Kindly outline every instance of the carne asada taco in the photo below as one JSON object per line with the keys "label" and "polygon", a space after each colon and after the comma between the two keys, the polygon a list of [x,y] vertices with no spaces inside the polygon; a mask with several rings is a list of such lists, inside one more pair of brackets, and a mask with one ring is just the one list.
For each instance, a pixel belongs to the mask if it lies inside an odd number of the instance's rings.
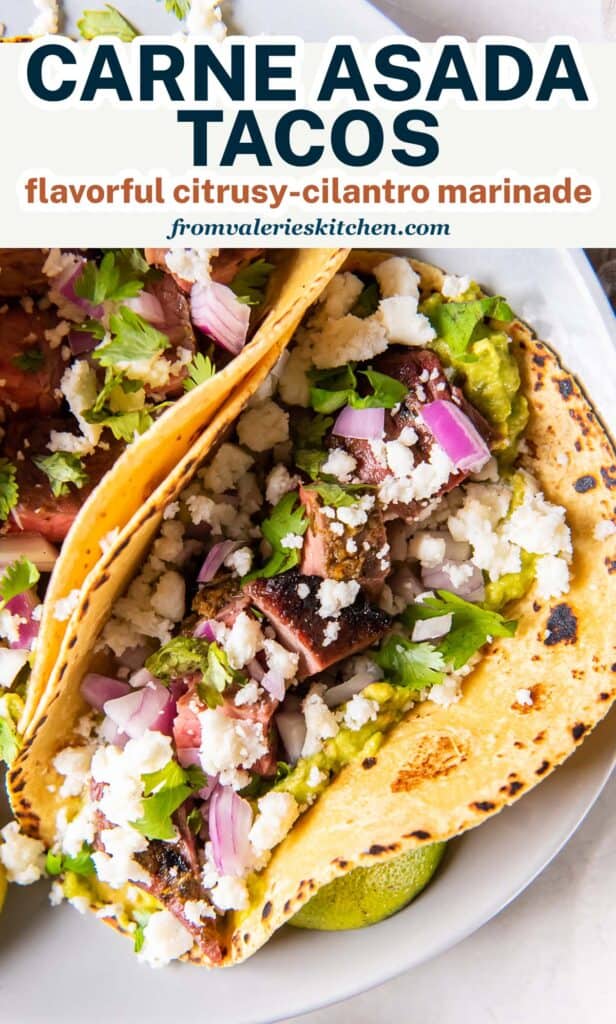
{"label": "carne asada taco", "polygon": [[[252,954],[322,886],[347,872],[459,834],[515,800],[566,758],[606,712],[614,698],[614,638],[606,613],[613,599],[615,451],[574,380],[516,317],[503,298],[487,296],[471,281],[386,253],[356,253],[331,281],[281,358],[272,349],[104,558],[71,618],[46,699],[9,778],[13,808],[39,866],[55,876],[53,902],[68,897],[133,936],[139,958],[156,965],[177,957],[208,965],[233,964]],[[12,824],[0,857],[9,860],[11,844],[25,841]]]}
{"label": "carne asada taco", "polygon": [[[184,454],[235,385],[284,334],[289,334],[339,264],[344,251],[326,250],[281,253],[258,250],[117,250],[80,252],[0,249],[0,413],[3,421],[0,460],[0,554],[1,638],[13,649],[10,655],[2,651],[1,682],[5,688],[17,680],[20,690],[37,641],[24,717],[17,692],[3,730],[12,734],[11,720],[22,717],[22,729],[35,710],[51,670],[81,584],[116,535]],[[2,748],[8,757],[16,742],[14,735]]]}

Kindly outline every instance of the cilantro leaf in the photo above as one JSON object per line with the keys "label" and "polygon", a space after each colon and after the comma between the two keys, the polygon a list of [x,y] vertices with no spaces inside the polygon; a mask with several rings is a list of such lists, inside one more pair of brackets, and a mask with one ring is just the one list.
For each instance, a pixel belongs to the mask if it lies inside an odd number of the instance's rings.
{"label": "cilantro leaf", "polygon": [[194,791],[204,787],[206,780],[205,775],[197,769],[183,769],[177,762],[170,760],[164,768],[156,772],[142,775],[144,789],[143,816],[132,825],[149,839],[173,840],[177,834],[171,818],[175,812]]}
{"label": "cilantro leaf", "polygon": [[122,272],[123,265],[116,261],[115,251],[109,250],[105,254],[99,266],[93,261],[86,262],[82,273],[75,282],[74,288],[77,295],[97,305],[107,301],[119,301],[139,295],[143,288],[143,282],[133,278],[130,269],[128,280]]}
{"label": "cilantro leaf", "polygon": [[77,22],[78,30],[84,39],[90,40],[102,35],[109,35],[118,37],[122,42],[130,42],[140,34],[117,9],[110,4],[106,4],[107,10],[84,10],[82,16]]}
{"label": "cilantro leaf", "polygon": [[321,468],[327,457],[327,452],[319,449],[300,449],[295,452],[295,465],[313,479],[316,479],[320,474]]}
{"label": "cilantro leaf", "polygon": [[140,435],[146,432],[153,424],[153,420],[148,409],[144,409],[115,413],[104,410],[97,414],[91,411],[84,413],[84,418],[88,422],[108,427],[116,440],[122,440],[128,443],[132,442],[136,434]]}
{"label": "cilantro leaf", "polygon": [[211,708],[218,706],[222,702],[220,694],[229,686],[244,681],[244,676],[231,668],[226,654],[217,644],[193,637],[176,636],[147,659],[146,666],[151,673],[164,681],[170,680],[189,673],[201,672],[202,678],[197,687],[200,698]]}
{"label": "cilantro leaf", "polygon": [[33,346],[16,356],[12,357],[11,363],[19,369],[28,373],[36,373],[43,367],[45,359],[43,351],[37,346]]}
{"label": "cilantro leaf", "polygon": [[168,337],[153,327],[139,315],[126,306],[122,306],[119,311],[110,316],[111,339],[98,346],[91,354],[103,367],[114,367],[117,363],[152,359],[170,345]]}
{"label": "cilantro leaf", "polygon": [[22,556],[8,566],[0,578],[0,611],[13,598],[27,591],[37,583],[40,577],[38,569],[28,558]]}
{"label": "cilantro leaf", "polygon": [[210,379],[215,375],[216,371],[212,360],[201,353],[196,353],[191,362],[187,367],[188,375],[184,382],[184,390],[189,391]]}
{"label": "cilantro leaf", "polygon": [[393,635],[384,641],[379,650],[370,656],[382,668],[389,682],[415,691],[443,682],[446,664],[443,655],[430,643],[415,643],[399,635]]}
{"label": "cilantro leaf", "polygon": [[376,312],[379,304],[379,289],[376,280],[365,285],[363,289],[351,310],[351,314],[362,319],[372,315]]}
{"label": "cilantro leaf", "polygon": [[316,480],[316,482],[306,487],[307,490],[316,492],[322,500],[325,505],[337,508],[343,506],[349,507],[356,504],[358,493],[364,492],[368,489],[368,485],[364,484],[348,485],[343,486],[337,483]]}
{"label": "cilantro leaf", "polygon": [[274,268],[274,265],[261,258],[243,267],[238,271],[229,286],[240,302],[252,306],[260,305],[264,302],[266,285],[270,274]]}
{"label": "cilantro leaf", "polygon": [[0,522],[7,519],[11,510],[17,505],[19,494],[19,489],[16,480],[17,467],[6,458],[0,458]]}
{"label": "cilantro leaf", "polygon": [[55,497],[63,496],[69,493],[69,484],[73,484],[78,489],[82,488],[88,481],[88,475],[84,469],[82,459],[73,453],[63,452],[55,452],[48,456],[33,456],[32,461],[49,479],[52,492]]}
{"label": "cilantro leaf", "polygon": [[137,248],[119,248],[121,249],[103,250],[105,252],[113,252],[116,264],[118,267],[122,276],[122,280],[144,277],[152,273],[152,268],[145,258],[141,250]]}
{"label": "cilantro leaf", "polygon": [[447,591],[439,590],[437,596],[409,606],[402,615],[404,623],[410,628],[418,621],[452,613],[452,628],[436,645],[446,665],[456,670],[466,664],[472,655],[484,645],[490,637],[509,637],[514,635],[517,627],[517,622],[507,620],[500,614],[471,603]]}
{"label": "cilantro leaf", "polygon": [[283,497],[273,509],[271,515],[262,522],[261,527],[262,534],[272,548],[272,553],[264,566],[260,569],[255,570],[244,578],[245,582],[260,577],[270,578],[292,568],[300,562],[301,549],[284,547],[282,542],[289,534],[303,536],[308,526],[303,506],[299,503],[297,492],[290,492]]}
{"label": "cilantro leaf", "polygon": [[191,0],[164,0],[164,4],[167,11],[175,15],[180,20],[184,19],[187,15],[190,9]]}
{"label": "cilantro leaf", "polygon": [[46,855],[45,866],[46,873],[51,876],[57,876],[67,871],[71,871],[76,874],[85,877],[92,876],[95,872],[95,867],[91,856],[92,848],[85,842],[78,854],[74,855],[65,854],[49,850]]}
{"label": "cilantro leaf", "polygon": [[13,721],[7,717],[0,717],[0,761],[10,765],[16,757],[20,750],[21,744],[16,727]]}
{"label": "cilantro leaf", "polygon": [[401,382],[389,376],[370,369],[358,372],[367,378],[373,389],[372,395],[360,396],[357,390],[357,377],[351,363],[341,370],[311,370],[309,376],[314,385],[310,389],[310,400],[312,408],[321,413],[331,413],[347,405],[357,409],[374,408],[392,408],[402,401],[408,392],[408,388]]}
{"label": "cilantro leaf", "polygon": [[89,318],[76,328],[77,332],[89,333],[98,340],[101,341],[105,338],[106,332],[103,324],[96,320]]}
{"label": "cilantro leaf", "polygon": [[135,929],[133,935],[133,949],[135,953],[139,953],[142,949],[145,941],[145,924],[140,922],[135,922]]}
{"label": "cilantro leaf", "polygon": [[486,317],[509,323],[516,317],[513,311],[502,297],[497,296],[462,302],[450,302],[440,303],[428,313],[431,324],[438,336],[448,347],[453,355],[459,356],[464,355],[473,339],[476,329]]}

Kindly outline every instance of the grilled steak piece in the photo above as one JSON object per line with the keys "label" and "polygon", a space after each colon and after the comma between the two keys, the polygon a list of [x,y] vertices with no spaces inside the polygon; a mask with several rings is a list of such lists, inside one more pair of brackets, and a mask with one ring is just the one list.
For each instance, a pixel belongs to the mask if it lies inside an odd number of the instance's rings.
{"label": "grilled steak piece", "polygon": [[62,395],[58,389],[65,367],[59,346],[53,349],[44,334],[58,325],[57,315],[51,310],[42,312],[35,308],[32,313],[28,313],[18,304],[10,307],[0,314],[0,405],[6,405],[12,411],[31,409],[46,415],[53,413],[61,405]]}
{"label": "grilled steak piece", "polygon": [[233,577],[231,573],[219,573],[209,582],[201,584],[193,600],[192,609],[200,616],[207,619],[213,619],[220,616],[225,625],[232,625],[232,621],[227,621],[230,617],[235,618],[248,602],[238,591],[238,584],[237,577]]}
{"label": "grilled steak piece", "polygon": [[[217,255],[211,261],[211,277],[216,283],[229,284],[233,279],[239,270],[262,255],[266,251],[260,248],[250,249],[238,249],[225,249],[219,250]],[[169,275],[170,272],[166,262],[166,256],[170,249],[158,248],[145,248],[145,258],[148,263],[161,269]],[[175,275],[171,276],[183,292],[190,292],[193,284]]]}
{"label": "grilled steak piece", "polygon": [[[433,435],[420,417],[422,406],[439,399],[455,403],[467,414],[488,444],[494,439],[491,429],[481,415],[465,399],[460,388],[450,385],[437,354],[427,350],[411,350],[393,347],[374,361],[374,369],[403,382],[410,390],[397,412],[385,411],[384,441],[397,441],[405,428],[413,428],[418,440],[409,450],[413,454],[415,466],[429,461],[434,441]],[[328,442],[332,448],[342,447],[357,460],[355,474],[362,482],[378,485],[393,474],[378,443],[359,439],[343,439],[332,434]],[[385,520],[399,517],[411,522],[419,517],[424,509],[436,499],[453,489],[470,475],[467,470],[451,474],[446,483],[427,499],[395,502],[387,506]]]}
{"label": "grilled steak piece", "polygon": [[21,249],[1,248],[0,253],[0,299],[9,298],[27,295],[35,295],[42,294],[47,286],[47,279],[42,270],[47,254],[40,249]]}
{"label": "grilled steak piece", "polygon": [[382,512],[376,504],[368,513],[367,523],[357,526],[341,523],[324,513],[324,503],[317,492],[303,485],[299,490],[300,499],[305,509],[309,522],[302,551],[301,572],[306,575],[313,575],[336,580],[357,580],[369,596],[374,599],[378,597],[390,569],[387,538]]}
{"label": "grilled steak piece", "polygon": [[[337,619],[326,619],[319,615],[320,605],[318,590],[323,581],[320,576],[301,574],[296,568],[269,579],[258,579],[247,584],[245,590],[251,601],[267,618],[276,631],[279,639],[287,648],[299,654],[299,679],[316,674],[342,659],[367,648],[383,636],[390,624],[390,619],[387,614],[369,604],[364,594],[360,592],[354,603],[342,609]],[[308,597],[302,597],[297,593],[301,583],[308,587]],[[334,622],[338,626],[337,636],[332,636],[337,630],[331,628]]]}
{"label": "grilled steak piece", "polygon": [[[168,337],[171,346],[164,351],[165,357],[174,363],[179,354],[177,349],[186,349],[193,353],[198,349],[190,316],[190,306],[187,298],[171,275],[167,273],[158,279],[148,283],[146,291],[152,294],[160,303],[164,316],[164,323],[156,327]],[[180,371],[171,377],[168,383],[152,392],[159,398],[180,397],[184,392],[183,382],[188,374],[185,366]]]}
{"label": "grilled steak piece", "polygon": [[75,433],[75,421],[55,417],[34,422],[30,419],[17,419],[9,424],[3,447],[3,454],[13,462],[17,469],[16,479],[19,489],[19,503],[12,511],[8,524],[9,532],[30,531],[39,533],[52,542],[61,542],[66,536],[73,522],[87,498],[107,471],[111,468],[124,447],[122,443],[111,439],[107,451],[98,446],[92,455],[83,458],[83,465],[88,477],[87,483],[78,490],[70,484],[68,493],[54,498],[48,477],[32,461],[32,455],[50,455],[47,445],[51,431],[66,431]]}

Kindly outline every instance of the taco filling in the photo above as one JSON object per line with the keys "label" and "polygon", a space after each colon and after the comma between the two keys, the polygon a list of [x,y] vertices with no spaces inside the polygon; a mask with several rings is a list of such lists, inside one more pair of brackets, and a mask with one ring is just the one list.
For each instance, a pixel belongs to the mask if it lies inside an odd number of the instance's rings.
{"label": "taco filling", "polygon": [[[407,260],[394,256],[336,274],[275,368],[187,487],[165,508],[158,535],[139,573],[115,605],[97,643],[97,669],[84,676],[80,692],[89,709],[52,763],[59,777],[55,843],[47,856],[47,871],[56,877],[52,901],[66,897],[131,930],[139,957],[154,965],[179,957],[224,962],[228,916],[237,921],[259,895],[259,874],[286,834],[352,761],[369,765],[389,731],[425,701],[450,708],[463,698],[465,679],[495,637],[514,637],[516,626],[505,607],[535,584],[542,599],[558,598],[568,590],[572,544],[564,509],[547,501],[530,473],[514,464],[528,413],[509,336],[516,318],[504,299],[485,296],[467,279],[445,275],[440,291],[422,282]],[[520,688],[515,697],[521,709],[533,704],[532,691]]]}

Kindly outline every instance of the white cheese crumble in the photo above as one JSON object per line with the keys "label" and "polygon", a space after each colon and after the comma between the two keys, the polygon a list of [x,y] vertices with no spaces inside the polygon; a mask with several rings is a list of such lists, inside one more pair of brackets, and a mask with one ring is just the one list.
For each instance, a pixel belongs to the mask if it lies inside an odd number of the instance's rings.
{"label": "white cheese crumble", "polygon": [[304,583],[300,583],[297,588],[297,593],[301,600],[305,600],[309,596],[310,592],[310,587]]}
{"label": "white cheese crumble", "polygon": [[249,896],[247,887],[245,882],[241,879],[229,876],[223,876],[218,879],[217,883],[211,891],[211,897],[213,902],[218,909],[222,911],[245,909],[249,903]]}
{"label": "white cheese crumble", "polygon": [[75,610],[79,602],[80,594],[80,590],[77,588],[69,592],[67,596],[56,601],[54,611],[54,618],[58,621],[67,621]]}
{"label": "white cheese crumble", "polygon": [[571,554],[572,548],[570,531],[565,520],[566,511],[563,507],[552,504],[545,499],[542,493],[538,491],[532,492],[532,487],[526,486],[524,503],[514,510],[503,529],[504,536],[529,552],[546,555]]}
{"label": "white cheese crumble", "polygon": [[289,414],[282,409],[278,404],[269,399],[257,406],[249,409],[241,415],[237,424],[237,434],[240,442],[252,451],[259,452],[267,451],[279,443],[286,441],[289,436]]}
{"label": "white cheese crumble", "polygon": [[58,0],[33,0],[35,9],[39,12],[26,33],[32,36],[42,36],[50,34],[56,34],[58,31],[58,21],[59,17],[58,4]]}
{"label": "white cheese crumble", "polygon": [[324,474],[330,474],[334,476],[342,483],[348,483],[357,465],[355,458],[341,448],[336,448],[331,450],[326,461],[322,464],[321,471]]}
{"label": "white cheese crumble", "polygon": [[606,539],[616,533],[616,523],[609,519],[602,519],[596,523],[594,530],[594,538],[601,541]]}
{"label": "white cheese crumble", "polygon": [[344,714],[344,724],[352,731],[357,731],[370,721],[375,721],[379,712],[379,704],[374,700],[364,697],[360,694],[355,694],[346,706]]}
{"label": "white cheese crumble", "polygon": [[417,312],[417,300],[409,296],[395,296],[381,300],[377,315],[390,343],[422,347],[437,336],[428,318],[422,314]]}
{"label": "white cheese crumble", "polygon": [[263,645],[263,635],[259,622],[243,611],[238,615],[225,640],[224,645],[231,667],[239,670],[252,660]]}
{"label": "white cheese crumble", "polygon": [[443,683],[432,686],[425,692],[425,696],[431,701],[446,708],[455,703],[461,698],[462,693],[459,679],[455,675],[451,675],[446,677]]}
{"label": "white cheese crumble", "polygon": [[261,690],[257,683],[253,680],[240,688],[236,694],[234,700],[234,705],[240,707],[256,703],[261,693]]}
{"label": "white cheese crumble", "polygon": [[301,757],[308,757],[318,752],[321,748],[325,740],[336,736],[339,730],[339,726],[334,714],[327,706],[318,692],[313,691],[304,699],[302,707],[306,723],[306,734],[301,753]]}
{"label": "white cheese crumble", "polygon": [[183,905],[183,911],[186,918],[189,922],[200,927],[204,919],[211,918],[215,918],[216,914],[212,906],[205,900],[187,900]]}
{"label": "white cheese crumble", "polygon": [[52,765],[58,773],[64,776],[64,781],[59,791],[61,797],[79,796],[89,779],[91,761],[93,750],[91,745],[77,747],[67,747],[60,751],[52,760]]}
{"label": "white cheese crumble", "polygon": [[407,259],[396,256],[392,256],[375,267],[374,274],[379,284],[381,295],[385,298],[400,296],[410,296],[416,299],[419,297],[419,277],[416,273]]}
{"label": "white cheese crumble", "polygon": [[383,324],[373,317],[362,319],[349,314],[337,320],[329,320],[322,330],[315,332],[311,335],[312,349],[312,360],[317,368],[331,368],[343,365],[350,361],[359,361],[368,360],[385,351],[388,346],[388,338]]}
{"label": "white cheese crumble", "polygon": [[279,463],[270,472],[266,481],[266,490],[265,494],[267,502],[273,505],[277,504],[285,494],[295,489],[298,482],[298,478],[290,474],[285,464]]}
{"label": "white cheese crumble", "polygon": [[242,547],[232,552],[225,558],[224,563],[225,567],[229,568],[239,577],[245,576],[251,569],[253,558],[253,553],[251,549],[247,547]]}
{"label": "white cheese crumble", "polygon": [[340,581],[326,579],[321,582],[318,591],[319,608],[318,615],[323,618],[337,618],[343,609],[353,604],[360,590],[360,585],[356,580]]}
{"label": "white cheese crumble", "polygon": [[246,770],[267,752],[262,723],[232,719],[217,708],[200,711],[201,740],[200,757],[203,770],[209,775],[219,775],[219,780],[222,785],[230,785],[237,789],[243,788],[247,780]]}
{"label": "white cheese crumble", "polygon": [[45,868],[45,848],[43,843],[24,834],[20,830],[17,822],[11,821],[0,830],[0,835],[4,841],[0,844],[0,861],[5,868],[8,881],[22,885],[26,885],[36,882],[43,875]]}
{"label": "white cheese crumble", "polygon": [[533,699],[532,694],[530,690],[525,688],[521,688],[516,691],[515,695],[515,699],[516,703],[522,706],[533,706]]}
{"label": "white cheese crumble", "polygon": [[197,282],[207,284],[210,280],[210,264],[212,256],[216,253],[216,250],[204,249],[187,249],[175,248],[169,250],[165,256],[165,262],[168,269],[176,276],[181,279],[192,283]]}
{"label": "white cheese crumble", "polygon": [[286,836],[299,814],[299,807],[294,797],[288,793],[271,791],[258,800],[258,814],[252,826],[249,836],[250,842],[258,857],[271,850]]}
{"label": "white cheese crumble", "polygon": [[444,561],[446,554],[446,542],[444,538],[425,532],[419,532],[409,541],[408,548],[408,553],[409,557],[416,559],[424,566],[430,568],[438,566]]}
{"label": "white cheese crumble", "polygon": [[194,35],[208,36],[215,41],[222,41],[226,35],[226,29],[220,7],[222,0],[192,0],[186,19],[185,25],[187,34]]}
{"label": "white cheese crumble", "polygon": [[283,646],[273,639],[265,638],[263,641],[263,645],[269,670],[280,674],[286,682],[287,681],[294,678],[297,674],[299,659],[299,654],[289,651]]}
{"label": "white cheese crumble", "polygon": [[327,777],[325,773],[318,769],[317,765],[312,765],[309,772],[306,780],[309,787],[314,788],[318,787]]}
{"label": "white cheese crumble", "polygon": [[326,288],[319,300],[317,308],[310,322],[312,327],[323,327],[330,320],[339,320],[350,312],[363,290],[363,282],[354,274],[347,272],[342,272],[335,275]]}
{"label": "white cheese crumble", "polygon": [[552,555],[546,555],[538,559],[536,566],[537,592],[540,597],[544,599],[557,598],[565,594],[569,589],[570,575],[568,562],[563,558]]}
{"label": "white cheese crumble", "polygon": [[186,585],[183,576],[173,570],[164,573],[160,578],[151,597],[151,605],[157,613],[175,623],[179,622],[184,618],[186,599]]}
{"label": "white cheese crumble", "polygon": [[323,632],[323,639],[322,646],[325,647],[329,646],[338,639],[340,628],[340,623],[334,619],[327,623]]}
{"label": "white cheese crumble", "polygon": [[469,289],[471,282],[470,276],[459,276],[452,274],[445,274],[441,288],[441,293],[447,298],[455,299],[460,297]]}
{"label": "white cheese crumble", "polygon": [[189,952],[193,944],[193,936],[169,910],[161,910],[152,914],[145,925],[143,930],[144,940],[141,951],[137,954],[139,960],[148,964],[153,967],[161,967]]}
{"label": "white cheese crumble", "polygon": [[281,538],[280,543],[281,547],[288,550],[302,550],[304,538],[301,534],[288,533]]}
{"label": "white cheese crumble", "polygon": [[98,383],[95,371],[86,360],[77,360],[65,370],[60,383],[60,389],[66,400],[72,413],[77,420],[82,434],[92,446],[96,446],[101,437],[102,429],[100,425],[90,424],[83,418],[82,414],[93,406],[96,400],[98,392]]}
{"label": "white cheese crumble", "polygon": [[230,443],[225,443],[219,449],[207,467],[200,474],[205,486],[215,494],[220,494],[227,491],[232,491],[242,477],[253,464],[253,458],[239,447]]}

